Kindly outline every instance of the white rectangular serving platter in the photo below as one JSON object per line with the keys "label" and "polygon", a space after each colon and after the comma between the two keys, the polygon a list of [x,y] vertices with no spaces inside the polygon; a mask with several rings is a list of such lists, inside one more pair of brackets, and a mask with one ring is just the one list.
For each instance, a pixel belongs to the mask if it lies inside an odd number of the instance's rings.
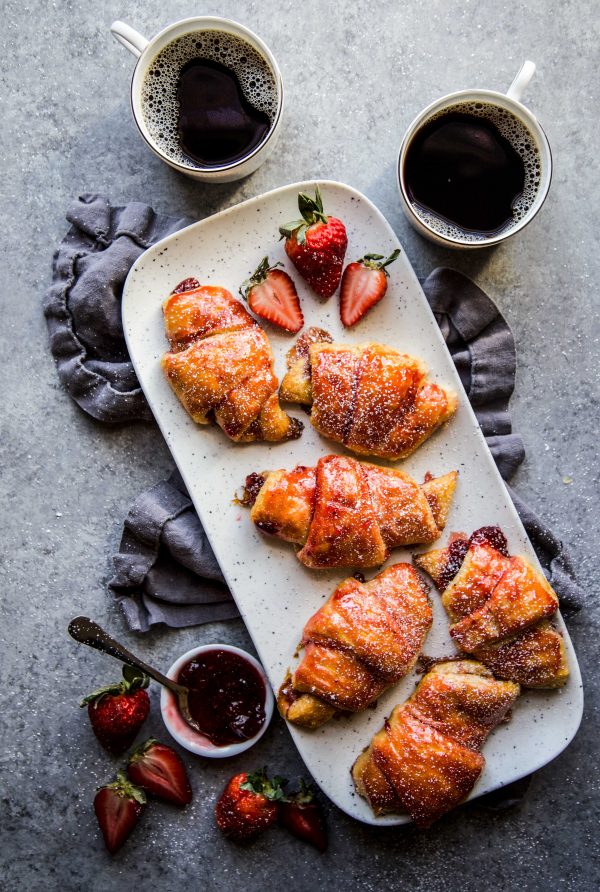
{"label": "white rectangular serving platter", "polygon": [[[294,660],[303,625],[348,573],[309,571],[296,560],[292,546],[261,536],[249,520],[249,512],[232,501],[249,472],[314,464],[321,455],[343,450],[318,435],[302,411],[290,410],[307,424],[300,440],[278,444],[233,444],[217,427],[199,427],[191,420],[164,379],[159,360],[166,348],[161,303],[181,280],[194,275],[201,283],[224,286],[234,294],[267,253],[271,262],[282,261],[297,283],[307,326],[316,325],[328,330],[336,340],[355,343],[374,339],[425,359],[435,381],[453,386],[460,396],[457,415],[400,466],[420,481],[427,470],[436,476],[457,468],[461,474],[445,532],[437,544],[444,545],[452,531],[470,532],[482,525],[499,524],[506,533],[511,552],[524,554],[537,565],[536,557],[491,456],[422,289],[404,252],[390,268],[388,295],[353,329],[346,331],[340,323],[338,294],[325,303],[316,297],[292,267],[279,240],[278,226],[298,217],[297,192],[314,192],[315,182],[302,182],[274,190],[217,214],[171,235],[142,254],[128,275],[123,296],[123,321],[129,351],[142,387],[187,487],[275,692]],[[495,730],[484,747],[486,767],[470,798],[501,787],[545,765],[568,745],[580,725],[583,703],[581,679],[575,653],[560,615],[555,622],[565,638],[571,673],[567,686],[557,691],[525,692],[514,708],[511,721]],[[370,825],[406,824],[407,815],[374,817],[366,802],[354,792],[350,767],[395,705],[407,699],[419,678],[414,672],[380,698],[375,709],[333,721],[314,732],[288,726],[305,764],[324,793],[347,814]],[[401,244],[383,216],[365,196],[341,183],[319,181],[326,212],[344,220],[349,234],[348,262],[373,251],[386,256]],[[448,631],[448,620],[433,588],[434,622],[423,651],[431,657],[455,653]],[[294,338],[267,325],[280,379],[285,370],[285,355]],[[410,550],[395,550],[388,563],[411,560]]]}

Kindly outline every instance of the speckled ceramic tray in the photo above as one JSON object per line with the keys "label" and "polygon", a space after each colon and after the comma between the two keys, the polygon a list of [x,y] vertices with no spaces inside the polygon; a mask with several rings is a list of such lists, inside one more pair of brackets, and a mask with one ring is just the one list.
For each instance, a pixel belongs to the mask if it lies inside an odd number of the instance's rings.
{"label": "speckled ceramic tray", "polygon": [[[184,479],[275,691],[293,660],[303,625],[345,576],[343,572],[311,572],[297,561],[291,546],[261,536],[252,525],[247,512],[233,501],[234,494],[250,471],[314,464],[319,456],[337,450],[307,424],[300,440],[270,446],[265,444],[234,445],[219,429],[195,426],[164,379],[158,360],[167,347],[163,331],[161,302],[183,278],[194,276],[206,284],[222,285],[234,293],[266,254],[290,267],[277,233],[279,225],[297,217],[297,192],[314,190],[314,182],[304,182],[281,188],[217,214],[168,237],[144,253],[128,275],[123,297],[123,319],[129,350],[144,392]],[[536,563],[535,555],[489,452],[436,323],[405,253],[391,267],[388,294],[352,331],[344,331],[339,320],[337,295],[324,304],[295,275],[307,325],[318,325],[330,331],[336,340],[354,341],[377,340],[425,359],[435,381],[452,385],[460,393],[458,414],[401,466],[419,480],[427,470],[437,475],[457,467],[460,477],[446,532],[438,544],[444,544],[452,530],[469,532],[482,525],[499,524],[507,534],[512,553],[523,553]],[[495,730],[484,747],[486,767],[471,796],[480,796],[534,771],[558,755],[569,743],[579,726],[583,702],[580,675],[574,651],[561,618],[555,620],[565,637],[571,670],[570,682],[559,692],[526,692],[516,704],[511,722]],[[414,689],[416,677],[413,673],[381,697],[375,709],[329,723],[314,733],[293,727],[289,729],[309,771],[327,796],[348,814],[369,824],[405,824],[407,816],[374,817],[365,801],[355,793],[350,775],[351,764],[396,703],[402,702]],[[352,260],[372,251],[387,255],[400,244],[387,221],[368,199],[348,186],[333,182],[320,182],[326,211],[345,220],[349,237],[348,258]],[[446,615],[434,590],[434,624],[424,647],[429,656],[453,654]],[[294,339],[268,326],[280,378],[285,370],[285,353]],[[409,550],[394,550],[390,562],[410,560]]]}

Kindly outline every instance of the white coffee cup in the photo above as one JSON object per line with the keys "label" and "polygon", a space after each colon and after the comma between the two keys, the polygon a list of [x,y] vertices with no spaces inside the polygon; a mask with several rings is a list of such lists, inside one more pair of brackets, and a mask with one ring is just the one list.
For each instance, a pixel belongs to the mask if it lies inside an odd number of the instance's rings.
{"label": "white coffee cup", "polygon": [[[519,100],[535,71],[534,62],[525,61],[506,94],[487,90],[465,90],[449,94],[430,104],[413,120],[405,134],[400,147],[397,170],[398,184],[402,207],[409,221],[418,232],[433,242],[450,248],[473,249],[496,245],[520,231],[534,218],[544,203],[550,187],[552,171],[552,156],[547,138],[540,124],[528,108]],[[510,227],[489,237],[474,241],[466,234],[464,240],[436,230],[417,211],[410,197],[405,178],[405,163],[408,150],[416,133],[435,116],[447,109],[468,103],[478,103],[495,106],[512,113],[527,130],[539,154],[540,176],[534,199],[523,216]]]}
{"label": "white coffee cup", "polygon": [[[162,160],[178,171],[197,180],[219,183],[233,181],[249,175],[263,163],[274,147],[281,124],[284,100],[282,78],[275,58],[261,39],[246,27],[231,20],[217,17],[196,17],[182,20],[170,25],[149,41],[124,22],[115,21],[110,28],[112,35],[137,58],[131,84],[131,104],[135,121],[142,136],[152,151]],[[260,54],[270,69],[276,84],[278,99],[276,113],[270,129],[262,142],[241,159],[231,163],[213,167],[202,167],[192,164],[180,163],[163,152],[151,134],[144,118],[142,106],[142,88],[146,74],[158,55],[166,46],[191,33],[213,31],[232,35],[245,41]]]}

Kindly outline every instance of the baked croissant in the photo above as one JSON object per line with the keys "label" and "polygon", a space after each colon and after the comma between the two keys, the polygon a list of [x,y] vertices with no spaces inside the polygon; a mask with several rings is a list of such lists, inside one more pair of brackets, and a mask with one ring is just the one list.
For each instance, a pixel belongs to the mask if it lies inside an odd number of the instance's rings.
{"label": "baked croissant", "polygon": [[342,567],[366,568],[379,566],[386,560],[392,548],[421,543],[431,543],[440,536],[446,522],[457,479],[457,472],[453,471],[439,478],[430,478],[420,485],[402,471],[377,466],[339,455],[330,455],[320,458],[316,467],[298,466],[290,471],[282,470],[249,475],[241,502],[252,507],[251,518],[260,531],[301,546],[296,556],[305,566],[315,569]]}
{"label": "baked croissant", "polygon": [[320,434],[342,444],[349,450],[360,455],[375,456],[392,461],[407,457],[457,410],[457,397],[454,392],[427,381],[427,368],[421,360],[377,343],[354,345],[331,343],[331,336],[319,329],[308,329],[288,355],[288,371],[281,382],[280,395],[282,400],[311,406],[311,422]]}
{"label": "baked croissant", "polygon": [[440,663],[424,676],[412,696],[403,704],[396,707],[381,729],[354,763],[352,774],[358,793],[366,798],[376,815],[388,812],[408,813],[419,827],[425,828],[461,802],[471,792],[485,765],[485,760],[480,750],[491,731],[503,720],[519,694],[519,684],[496,680],[486,667],[474,660]]}
{"label": "baked croissant", "polygon": [[432,612],[426,589],[419,575],[410,564],[400,563],[388,568],[365,584],[352,576],[341,583],[326,603],[313,615],[304,628],[301,645],[304,649],[303,659],[292,675],[288,674],[280,689],[277,702],[282,716],[292,723],[312,728],[318,727],[339,711],[354,712],[362,710],[378,698],[385,689],[405,676],[414,665],[432,623]]}
{"label": "baked croissant", "polygon": [[286,415],[280,407],[277,392],[278,380],[273,371],[273,355],[266,335],[242,305],[226,290],[220,287],[200,286],[196,280],[190,279],[166,299],[163,309],[166,333],[172,349],[162,357],[162,367],[171,386],[193,420],[199,424],[209,424],[213,418],[228,437],[237,442],[247,442],[260,440],[279,441],[298,438],[304,425]]}
{"label": "baked croissant", "polygon": [[474,533],[468,541],[465,537],[455,537],[448,547],[416,556],[415,563],[430,575],[442,594],[442,601],[452,623],[450,633],[460,650],[473,655],[501,678],[510,679],[530,688],[553,688],[565,684],[569,674],[564,641],[547,620],[558,610],[558,598],[543,575],[522,556],[509,557],[506,539],[498,527],[484,527]]}

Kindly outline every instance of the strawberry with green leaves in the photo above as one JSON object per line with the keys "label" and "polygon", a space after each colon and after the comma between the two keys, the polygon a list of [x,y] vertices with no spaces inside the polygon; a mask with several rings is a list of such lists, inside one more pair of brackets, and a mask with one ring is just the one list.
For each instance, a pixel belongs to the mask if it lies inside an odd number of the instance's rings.
{"label": "strawberry with green leaves", "polygon": [[107,849],[113,855],[120,849],[139,821],[146,804],[146,798],[143,791],[129,782],[123,773],[119,772],[115,781],[100,788],[97,792],[94,799],[94,809]]}
{"label": "strawberry with green leaves", "polygon": [[251,310],[258,316],[280,327],[289,332],[296,333],[304,326],[304,319],[295,285],[289,274],[279,267],[283,265],[279,263],[270,266],[267,256],[261,262],[251,277],[243,283],[240,289],[240,294],[246,299]]}
{"label": "strawberry with green leaves", "polygon": [[87,706],[89,719],[95,734],[102,746],[114,755],[119,755],[127,750],[133,742],[149,713],[150,703],[146,689],[149,682],[148,677],[136,669],[125,665],[123,669],[123,680],[95,691],[81,700],[80,707]]}
{"label": "strawberry with green leaves", "polygon": [[325,852],[327,847],[327,834],[324,814],[314,795],[313,789],[302,780],[300,790],[295,794],[286,795],[279,808],[279,821],[290,833],[298,838],[311,844],[321,852]]}
{"label": "strawberry with green leaves", "polygon": [[135,784],[158,798],[168,801],[183,807],[192,801],[192,791],[185,767],[178,753],[171,747],[161,743],[153,738],[149,738],[130,755],[127,770],[128,776]]}
{"label": "strawberry with green leaves", "polygon": [[283,778],[277,777],[269,780],[264,769],[251,773],[240,773],[231,778],[216,804],[216,820],[219,830],[233,842],[244,843],[253,840],[277,822],[280,803],[284,797],[282,786],[285,782]]}
{"label": "strawberry with green leaves", "polygon": [[317,185],[314,199],[304,193],[299,193],[298,204],[302,219],[293,222],[280,227],[280,235],[285,238],[285,250],[290,259],[315,292],[321,297],[328,298],[336,291],[341,279],[343,264],[348,242],[346,230],[342,221],[324,213],[322,197]]}
{"label": "strawberry with green leaves", "polygon": [[343,274],[340,293],[340,311],[342,323],[347,327],[353,326],[376,304],[384,297],[387,291],[389,275],[386,268],[398,257],[401,250],[397,249],[386,259],[380,254],[368,254],[359,260],[348,265]]}

